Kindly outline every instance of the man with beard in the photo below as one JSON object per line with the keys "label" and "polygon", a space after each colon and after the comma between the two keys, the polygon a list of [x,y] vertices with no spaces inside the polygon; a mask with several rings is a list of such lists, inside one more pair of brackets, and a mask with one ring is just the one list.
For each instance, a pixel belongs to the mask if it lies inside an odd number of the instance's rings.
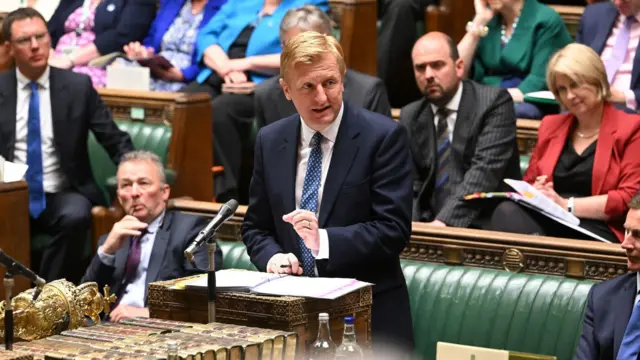
{"label": "man with beard", "polygon": [[[81,282],[96,281],[101,289],[107,284],[117,296],[116,306],[109,316],[111,320],[116,322],[131,317],[149,317],[149,311],[146,307],[147,289],[150,282],[169,280],[204,272],[208,265],[207,246],[201,246],[194,254],[196,266],[185,260],[184,252],[206,224],[206,219],[199,217],[165,209],[169,197],[170,189],[165,180],[163,164],[156,154],[146,151],[134,151],[123,155],[117,173],[117,197],[126,214],[120,221],[115,224],[109,233],[101,238],[97,253]],[[215,263],[222,265],[222,254],[220,248],[216,246]]]}
{"label": "man with beard", "polygon": [[420,38],[413,47],[412,56],[415,79],[425,98],[405,106],[401,112],[400,121],[406,128],[409,134],[414,165],[413,208],[413,220],[428,223],[435,226],[474,227],[479,226],[483,208],[487,209],[486,202],[464,202],[463,196],[476,192],[489,192],[499,190],[505,178],[521,178],[516,137],[516,121],[513,101],[506,90],[487,86],[463,79],[464,64],[452,39],[443,33],[431,32]]}

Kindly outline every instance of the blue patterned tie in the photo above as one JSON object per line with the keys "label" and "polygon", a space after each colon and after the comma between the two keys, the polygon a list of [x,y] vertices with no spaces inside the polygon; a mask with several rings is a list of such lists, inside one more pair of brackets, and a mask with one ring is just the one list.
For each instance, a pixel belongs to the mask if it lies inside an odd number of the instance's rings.
{"label": "blue patterned tie", "polygon": [[[303,186],[300,204],[300,209],[306,210],[317,213],[318,205],[318,194],[321,181],[322,161],[322,156],[321,141],[323,136],[320,132],[316,132],[311,139],[310,144],[311,150]],[[301,254],[301,259],[303,271],[303,275],[311,277],[315,276],[315,260],[309,248],[307,248],[302,238],[298,236],[298,243]]]}
{"label": "blue patterned tie", "polygon": [[620,348],[617,356],[617,360],[633,360],[637,359],[640,352],[640,302],[637,302],[634,307],[622,340]]}
{"label": "blue patterned tie", "polygon": [[46,200],[43,185],[43,172],[42,155],[39,100],[38,87],[37,83],[31,82],[30,84],[31,94],[29,103],[27,145],[27,159],[26,163],[28,167],[26,174],[26,180],[28,184],[29,200],[29,209],[30,215],[34,218],[38,218],[46,207]]}
{"label": "blue patterned tie", "polygon": [[436,132],[437,138],[437,148],[438,168],[435,187],[436,201],[436,213],[441,210],[449,196],[449,173],[450,151],[451,145],[447,122],[448,110],[441,107],[436,114],[438,120]]}

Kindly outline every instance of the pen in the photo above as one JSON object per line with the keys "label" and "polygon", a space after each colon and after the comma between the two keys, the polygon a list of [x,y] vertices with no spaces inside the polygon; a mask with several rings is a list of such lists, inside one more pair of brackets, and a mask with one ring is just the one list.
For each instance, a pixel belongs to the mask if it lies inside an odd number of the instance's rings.
{"label": "pen", "polygon": [[284,265],[280,265],[280,268],[290,268],[291,266],[292,265],[288,265],[282,264]]}

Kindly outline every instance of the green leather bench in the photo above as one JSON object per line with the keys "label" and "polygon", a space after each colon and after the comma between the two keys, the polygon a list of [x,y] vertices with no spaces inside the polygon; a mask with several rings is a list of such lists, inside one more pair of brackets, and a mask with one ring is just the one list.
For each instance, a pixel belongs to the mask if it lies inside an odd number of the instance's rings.
{"label": "green leather bench", "polygon": [[[572,358],[582,329],[582,321],[588,293],[593,282],[541,275],[518,274],[505,271],[409,261],[402,260],[402,266],[410,296],[417,355],[422,359],[435,359],[436,343],[442,341],[483,347],[557,356],[557,360],[568,360]],[[218,241],[223,253],[223,268],[255,269],[250,261],[243,243]]]}

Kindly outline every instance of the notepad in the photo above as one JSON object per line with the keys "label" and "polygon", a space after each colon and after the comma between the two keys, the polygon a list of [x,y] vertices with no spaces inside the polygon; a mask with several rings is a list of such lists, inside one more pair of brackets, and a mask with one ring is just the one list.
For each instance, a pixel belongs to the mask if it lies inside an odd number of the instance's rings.
{"label": "notepad", "polygon": [[[216,291],[239,292],[248,292],[261,295],[304,297],[322,299],[335,299],[354,291],[373,284],[364,282],[355,279],[343,278],[330,278],[295,276],[283,274],[272,274],[246,270],[232,269],[227,269],[216,272]],[[181,284],[188,289],[207,290],[207,274]]]}

